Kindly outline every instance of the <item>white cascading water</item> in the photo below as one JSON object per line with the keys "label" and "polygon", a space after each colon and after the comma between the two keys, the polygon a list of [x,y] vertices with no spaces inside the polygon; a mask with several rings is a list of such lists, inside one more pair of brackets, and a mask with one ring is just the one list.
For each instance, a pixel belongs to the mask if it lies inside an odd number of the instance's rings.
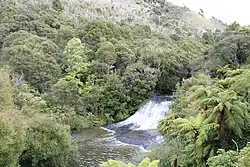
{"label": "white cascading water", "polygon": [[150,101],[139,109],[136,113],[127,119],[117,124],[116,127],[121,127],[126,125],[133,124],[133,126],[129,129],[134,130],[149,130],[156,129],[159,122],[161,120],[165,117],[169,110],[170,104],[171,106],[171,101],[166,101],[168,100],[162,101],[158,101],[152,100]]}

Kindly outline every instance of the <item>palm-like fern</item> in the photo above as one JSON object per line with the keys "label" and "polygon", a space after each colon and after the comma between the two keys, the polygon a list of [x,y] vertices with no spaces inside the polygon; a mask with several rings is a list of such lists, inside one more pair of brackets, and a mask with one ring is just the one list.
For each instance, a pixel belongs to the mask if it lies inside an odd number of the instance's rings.
{"label": "palm-like fern", "polygon": [[[213,95],[214,96],[209,96],[201,100],[200,104],[203,108],[208,110],[209,111],[208,115],[208,119],[215,123],[219,125],[219,134],[220,138],[225,136],[225,131],[227,130],[231,130],[239,137],[243,136],[242,135],[242,129],[244,128],[245,122],[245,121],[249,119],[248,109],[246,105],[238,99],[238,98],[237,94],[233,91],[232,91],[226,90],[228,91],[223,91]],[[210,110],[207,109],[212,109]]]}
{"label": "palm-like fern", "polygon": [[231,90],[224,90],[215,86],[195,86],[197,87],[193,87],[189,90],[193,93],[189,96],[189,101],[192,102],[197,101],[199,104],[201,111],[205,111],[208,117],[208,120],[218,124],[219,126],[218,131],[219,129],[219,136],[224,138],[225,134],[225,130],[231,130],[239,137],[243,136],[242,135],[242,129],[244,128],[246,119],[247,120],[249,120],[248,108],[247,107],[244,103],[240,101],[238,95],[237,97],[237,93]]}
{"label": "palm-like fern", "polygon": [[206,119],[204,115],[200,114],[195,117],[187,118],[189,119],[182,118],[178,118],[173,120],[171,119],[163,121],[162,124],[165,123],[165,125],[160,126],[160,130],[163,131],[170,136],[174,137],[178,136],[182,136],[186,138],[192,142],[189,144],[193,145],[193,154],[196,158],[197,164],[201,164],[203,158],[205,157],[212,152],[213,152],[213,147],[210,143],[209,141],[209,137],[212,138],[214,133],[211,133],[211,131],[215,131],[217,127],[217,123],[209,123]]}
{"label": "palm-like fern", "polygon": [[221,91],[221,88],[220,88],[216,86],[206,86],[200,85],[198,86],[194,86],[190,88],[190,94],[189,98],[188,98],[190,102],[200,100],[207,97],[211,97],[217,94]]}

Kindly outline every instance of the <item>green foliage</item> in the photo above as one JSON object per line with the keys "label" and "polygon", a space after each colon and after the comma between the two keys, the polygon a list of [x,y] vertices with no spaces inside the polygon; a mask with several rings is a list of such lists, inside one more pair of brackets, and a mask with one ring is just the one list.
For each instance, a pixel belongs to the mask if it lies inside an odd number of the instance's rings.
{"label": "green foliage", "polygon": [[67,112],[70,108],[74,108],[79,98],[79,93],[78,82],[74,80],[64,81],[66,80],[59,80],[56,84],[55,83],[51,89],[51,91],[46,94],[43,95],[45,100],[47,101],[49,106],[54,107],[52,106],[59,107],[60,111],[61,112]]}
{"label": "green foliage", "polygon": [[48,89],[52,84],[56,82],[57,79],[60,74],[60,69],[57,63],[56,59],[58,59],[58,49],[56,45],[51,41],[31,34],[23,31],[21,31],[12,34],[6,38],[2,52],[1,60],[5,62],[10,65],[14,72],[20,75],[24,75],[24,79],[28,81],[29,83],[40,91],[44,91]]}
{"label": "green foliage", "polygon": [[64,10],[63,9],[63,7],[60,1],[61,0],[53,0],[52,2],[52,6],[55,10],[60,11]]}
{"label": "green foliage", "polygon": [[[26,115],[32,115],[38,112],[46,112],[47,106],[47,102],[41,98],[41,97],[40,93],[30,87],[27,83],[24,83],[18,87],[15,87],[15,94],[14,99],[15,105],[25,112]],[[29,109],[29,111],[27,113],[25,108]]]}
{"label": "green foliage", "polygon": [[[175,84],[180,81],[182,77],[186,77],[190,61],[200,56],[205,48],[199,40],[191,38],[184,33],[179,33],[178,38],[170,37],[161,37],[154,33],[153,29],[146,25],[132,24],[127,20],[116,22],[103,21],[99,19],[93,21],[87,16],[90,6],[86,5],[77,6],[79,3],[56,0],[46,2],[38,1],[22,1],[7,3],[1,7],[0,35],[1,51],[1,65],[9,64],[15,77],[22,78],[17,81],[21,86],[24,82],[40,93],[17,91],[16,104],[21,108],[36,107],[43,113],[53,113],[71,115],[79,124],[78,128],[83,125],[77,115],[82,119],[91,117],[91,123],[107,123],[124,119],[134,112],[138,105],[145,101],[156,92],[172,92],[175,88]],[[38,111],[24,108],[27,115],[32,115]],[[175,8],[166,4],[165,8],[171,8],[172,13]]]}
{"label": "green foliage", "polygon": [[[178,163],[182,165],[191,165],[206,166],[206,163],[211,166],[235,166],[234,151],[224,152],[218,152],[218,156],[216,152],[221,149],[228,150],[236,150],[243,148],[246,144],[248,138],[249,130],[248,125],[249,121],[249,112],[248,93],[242,90],[248,90],[247,78],[249,69],[240,69],[234,70],[226,68],[219,70],[218,73],[219,78],[212,78],[202,75],[185,80],[182,84],[177,86],[177,91],[174,95],[176,99],[174,104],[168,117],[161,121],[158,126],[160,133],[165,136],[166,143],[170,140],[175,141],[180,139],[183,144],[183,150],[181,154],[175,153],[178,157]],[[164,160],[169,164],[171,160],[163,157],[164,158],[160,158]],[[189,161],[187,161],[187,157],[189,157]],[[241,84],[243,88],[239,87]]]}
{"label": "green foliage", "polygon": [[[130,163],[128,164],[126,164],[122,162],[113,160],[109,160],[108,162],[105,162],[100,165],[102,167],[136,167],[136,166]],[[159,161],[157,160],[155,160],[151,162],[149,158],[145,158],[138,166],[139,167],[158,167]]]}
{"label": "green foliage", "polygon": [[[243,148],[249,138],[249,82],[249,69],[232,70],[227,67],[239,68],[244,65],[246,69],[249,62],[249,27],[241,27],[235,23],[229,26],[224,32],[209,30],[197,39],[198,29],[187,25],[187,15],[191,15],[186,8],[177,7],[161,0],[154,1],[143,1],[153,9],[145,14],[144,10],[139,11],[134,6],[127,8],[125,17],[121,11],[118,15],[115,9],[110,10],[106,7],[98,10],[92,7],[92,3],[81,4],[75,1],[56,0],[42,1],[8,1],[2,0],[0,7],[0,67],[9,65],[9,73],[4,70],[0,70],[0,121],[3,146],[0,147],[0,166],[16,166],[27,167],[36,166],[41,167],[72,166],[76,159],[76,149],[70,137],[70,132],[76,132],[88,126],[101,125],[121,120],[130,116],[136,109],[140,105],[156,93],[174,93],[175,102],[168,117],[159,124],[159,129],[166,141],[164,150],[157,148],[160,153],[150,156],[161,161],[151,161],[147,158],[140,163],[139,167],[154,166],[204,166],[210,156],[216,155],[216,151],[221,148],[236,150],[233,140],[239,143],[239,149]],[[206,67],[204,71],[213,74],[212,77],[201,74],[181,82],[184,78],[188,78],[201,67]],[[102,164],[112,166],[135,166],[116,161],[110,161]],[[242,150],[240,163],[245,163],[247,154]],[[219,66],[228,65],[226,68],[216,71]]]}
{"label": "green foliage", "polygon": [[[148,96],[149,98],[156,85],[158,72],[156,69],[152,68],[150,68],[140,63],[138,63],[128,67],[124,74],[124,75],[122,78],[122,82],[129,95],[133,101],[131,101],[132,105],[133,106],[135,106],[135,107],[142,103]],[[136,104],[134,105],[133,104],[134,102]]]}
{"label": "green foliage", "polygon": [[74,38],[68,42],[68,43],[62,56],[61,63],[62,68],[65,72],[70,73],[78,73],[80,72],[84,74],[86,72],[87,64],[86,50],[85,46],[81,43],[80,39]]}
{"label": "green foliage", "polygon": [[235,163],[238,159],[237,160],[238,156],[238,153],[234,151],[230,151],[232,150],[226,152],[225,150],[221,149],[218,150],[218,155],[216,156],[211,157],[208,159],[208,163],[207,163],[209,167],[235,167]]}
{"label": "green foliage", "polygon": [[75,160],[72,156],[75,150],[74,146],[72,144],[69,128],[68,126],[61,125],[54,120],[45,116],[41,115],[36,115],[28,122],[27,139],[27,147],[21,156],[20,161],[21,166],[49,166],[53,167],[60,166],[64,167],[65,166],[70,166],[71,162]]}
{"label": "green foliage", "polygon": [[1,144],[0,149],[0,166],[16,167],[18,165],[19,157],[24,149],[25,149],[26,135],[26,123],[22,121],[22,117],[20,113],[16,110],[14,108],[12,89],[12,87],[10,77],[8,72],[4,69],[0,69],[0,136],[1,136],[0,140]]}
{"label": "green foliage", "polygon": [[250,158],[249,160],[250,151],[249,144],[248,146],[243,148],[240,152],[237,158],[239,158],[236,160],[238,160],[236,164],[236,167],[248,167],[250,164]]}
{"label": "green foliage", "polygon": [[89,124],[94,125],[94,123],[91,123],[91,120],[88,120],[88,117],[84,117],[76,114],[77,113],[71,112],[70,112],[63,114],[59,114],[57,117],[59,123],[70,126],[71,133],[72,132],[78,132],[85,128],[89,127],[91,125]]}
{"label": "green foliage", "polygon": [[67,45],[68,41],[69,41],[73,38],[77,36],[77,33],[75,28],[70,25],[64,25],[60,26],[60,29],[58,29],[58,34],[55,40],[57,41],[57,45],[61,48],[63,48]]}
{"label": "green foliage", "polygon": [[114,38],[117,39],[122,38],[123,35],[126,35],[124,31],[125,30],[121,30],[118,25],[107,22],[97,21],[91,21],[93,22],[89,22],[84,28],[84,31],[82,32],[83,36],[83,41],[92,49],[96,51],[98,48],[98,44],[100,44],[103,38],[104,39],[110,39]]}
{"label": "green foliage", "polygon": [[0,69],[0,111],[4,111],[6,112],[12,109],[13,105],[12,89],[11,84],[10,78],[8,72],[6,70],[2,69]]}
{"label": "green foliage", "polygon": [[217,29],[218,30],[214,31],[208,29],[207,31],[203,33],[202,38],[202,39],[204,43],[209,45],[213,45],[217,42],[219,37],[218,37],[220,33],[221,32]]}
{"label": "green foliage", "polygon": [[1,135],[0,142],[1,142],[0,149],[0,166],[12,167],[16,167],[18,165],[19,161],[19,157],[25,148],[26,136],[26,127],[25,123],[23,123],[18,114],[14,113],[13,111],[6,113],[4,111],[0,111],[0,137]]}
{"label": "green foliage", "polygon": [[116,44],[115,45],[115,50],[117,57],[115,65],[116,70],[117,69],[121,69],[122,71],[130,64],[134,63],[136,61],[136,57],[135,54],[131,48],[125,43],[121,41]]}
{"label": "green foliage", "polygon": [[194,158],[198,166],[204,166],[204,161],[203,159],[207,157],[205,156],[213,154],[214,150],[213,146],[210,142],[209,144],[209,139],[217,136],[212,132],[217,128],[217,125],[213,123],[209,123],[208,124],[203,115],[197,115],[199,116],[188,118],[190,119],[178,118],[176,119],[163,122],[160,125],[160,132],[164,134],[167,134],[172,137],[176,137],[181,136],[186,139],[189,143],[189,145],[185,146],[185,150],[186,149],[192,145],[194,146],[193,150],[191,154]]}
{"label": "green foliage", "polygon": [[20,3],[14,4],[9,1],[2,5],[0,7],[0,13],[1,17],[0,26],[0,46],[2,46],[4,40],[9,34],[22,30],[29,32],[35,35],[37,35],[41,37],[47,37],[51,39],[55,39],[57,32],[57,28],[61,27],[60,26],[58,15],[51,10],[44,11],[43,12],[44,8],[38,8],[33,6],[34,2],[31,3],[27,2],[23,3],[21,0]]}
{"label": "green foliage", "polygon": [[208,159],[208,163],[209,167],[246,167],[250,165],[249,162],[249,156],[250,152],[249,150],[249,146],[247,146],[243,148],[239,153],[234,151],[230,150],[226,152],[223,150],[221,149],[217,152],[220,153],[216,156],[212,157]]}
{"label": "green foliage", "polygon": [[231,68],[238,68],[242,65],[249,64],[250,46],[249,40],[250,38],[249,30],[243,31],[239,29],[235,28],[232,29],[235,31],[231,31],[232,28],[229,27],[229,30],[221,34],[218,38],[214,43],[206,56],[205,64],[204,68],[209,71],[213,73],[215,73],[217,68],[221,66],[230,65]]}
{"label": "green foliage", "polygon": [[187,156],[189,154],[184,154],[184,145],[180,138],[175,138],[174,140],[166,137],[164,140],[164,143],[162,143],[152,147],[150,153],[149,151],[148,157],[151,159],[158,159],[160,160],[159,165],[159,167],[172,167],[175,161],[177,161],[177,163],[182,164],[182,162],[178,161],[182,159],[177,157],[185,156],[187,157],[183,157],[184,160],[185,158],[190,161],[190,157]]}
{"label": "green foliage", "polygon": [[116,56],[117,56],[115,52],[115,47],[112,43],[108,42],[102,42],[104,43],[100,43],[100,47],[98,49],[96,53],[95,60],[106,63],[106,64],[111,65],[115,64],[116,60]]}
{"label": "green foliage", "polygon": [[[68,126],[60,124],[54,119],[39,113],[47,111],[46,101],[42,100],[39,93],[31,88],[30,88],[28,84],[23,84],[16,87],[12,86],[8,72],[5,70],[1,69],[0,89],[4,96],[1,96],[1,102],[3,106],[0,111],[0,132],[1,136],[0,159],[0,166],[16,167],[18,165],[27,167],[38,166],[71,166],[77,161],[77,153],[76,148],[71,139],[70,131]],[[71,116],[71,119],[80,124],[80,118]],[[11,90],[14,90],[16,94],[14,97]]]}

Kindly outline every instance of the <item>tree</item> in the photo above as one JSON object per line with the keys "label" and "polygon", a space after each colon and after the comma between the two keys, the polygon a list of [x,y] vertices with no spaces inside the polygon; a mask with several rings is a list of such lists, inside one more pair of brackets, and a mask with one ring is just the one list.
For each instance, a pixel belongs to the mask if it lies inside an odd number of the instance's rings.
{"label": "tree", "polygon": [[99,47],[99,45],[103,40],[104,39],[108,41],[108,39],[112,39],[113,38],[118,39],[122,39],[122,36],[125,36],[125,34],[119,25],[108,22],[97,20],[99,21],[91,21],[87,23],[84,27],[83,31],[79,33],[83,35],[82,41],[88,45],[86,46],[88,46],[96,52]]}
{"label": "tree", "polygon": [[5,69],[0,69],[0,128],[0,141],[1,145],[0,146],[0,166],[16,167],[18,164],[19,157],[24,149],[25,149],[26,129],[27,127],[25,122],[22,117],[22,116],[18,110],[15,110],[13,96],[11,81],[9,75],[8,71]]}
{"label": "tree", "polygon": [[240,24],[235,21],[234,22],[226,27],[226,30],[229,31],[237,31],[241,28]]}
{"label": "tree", "polygon": [[80,81],[73,78],[74,79],[69,80],[61,79],[55,84],[52,86],[50,92],[47,93],[43,95],[43,97],[47,102],[48,106],[53,107],[51,108],[55,107],[58,108],[60,113],[63,113],[68,112],[72,109],[75,110],[76,106],[77,103],[80,97],[80,90],[81,85],[79,85],[79,83],[82,84]]}
{"label": "tree", "polygon": [[153,68],[148,67],[145,65],[141,63],[137,63],[130,66],[128,66],[122,78],[122,83],[124,87],[127,91],[126,90],[126,95],[130,97],[131,101],[129,103],[130,105],[135,107],[142,103],[145,100],[152,94],[156,85],[156,83],[158,79],[158,70]]}
{"label": "tree", "polygon": [[70,134],[69,127],[58,123],[52,118],[49,118],[46,116],[38,114],[33,117],[28,123],[29,127],[27,133],[27,147],[23,152],[20,158],[20,163],[21,167],[43,166],[54,167],[60,166],[65,167],[72,166],[77,157],[76,147],[73,144]]}
{"label": "tree", "polygon": [[19,162],[19,158],[21,154],[25,149],[26,145],[26,127],[27,127],[24,121],[20,119],[19,115],[15,112],[17,111],[8,111],[8,114],[4,111],[0,111],[0,140],[1,143],[0,148],[0,166],[16,167],[17,166]]}
{"label": "tree", "polygon": [[161,134],[168,135],[175,138],[179,136],[181,136],[188,141],[189,145],[185,147],[192,147],[191,152],[190,158],[192,158],[195,166],[204,166],[206,161],[205,160],[208,155],[213,155],[215,150],[214,146],[212,141],[210,141],[210,138],[214,138],[216,134],[212,132],[217,128],[217,124],[215,123],[209,123],[204,115],[199,114],[198,116],[188,118],[188,119],[183,118],[171,119],[166,119],[164,120],[160,123],[158,128],[161,133]]}
{"label": "tree", "polygon": [[129,65],[135,62],[136,58],[134,53],[129,47],[126,43],[120,42],[118,42],[115,46],[115,51],[117,55],[117,58],[115,64],[115,69],[121,69],[123,73],[123,71],[127,68],[126,67]]}
{"label": "tree", "polygon": [[227,73],[228,77],[224,80],[227,81],[229,89],[234,91],[239,95],[245,98],[246,100],[249,97],[250,83],[249,83],[250,71],[249,69],[237,69],[239,70],[228,71]]}
{"label": "tree", "polygon": [[[28,115],[30,116],[40,112],[47,112],[48,106],[47,107],[48,102],[43,99],[42,100],[41,94],[37,91],[31,88],[27,83],[23,83],[23,84],[18,86],[14,86],[14,100],[16,107],[17,107],[21,110],[24,115]],[[27,109],[29,110],[26,110]]]}
{"label": "tree", "polygon": [[52,0],[52,6],[55,10],[60,11],[64,10],[63,9],[63,7],[60,1],[61,0]]}
{"label": "tree", "polygon": [[117,57],[117,55],[115,51],[115,47],[112,43],[108,42],[102,42],[104,43],[100,43],[100,46],[97,51],[95,55],[96,55],[95,60],[101,62],[101,63],[105,63],[109,65],[110,66],[115,64]]}
{"label": "tree", "polygon": [[208,119],[219,125],[219,136],[224,139],[226,135],[227,135],[231,134],[228,132],[232,131],[237,137],[242,137],[242,131],[246,125],[246,122],[250,120],[249,119],[248,109],[245,103],[241,102],[234,91],[222,91],[217,94],[204,98],[200,103],[203,109],[207,110],[208,112]]}
{"label": "tree", "polygon": [[202,35],[202,39],[205,44],[209,45],[213,45],[217,42],[218,38],[218,36],[220,32],[219,30],[213,31],[209,29],[207,30]]}
{"label": "tree", "polygon": [[86,53],[86,47],[82,44],[80,39],[76,38],[73,38],[68,42],[64,52],[61,59],[61,65],[63,70],[68,73],[74,73],[78,74],[81,73],[84,75],[85,72],[86,74],[87,65],[88,65]]}
{"label": "tree", "polygon": [[56,82],[56,81],[59,76],[61,71],[56,59],[57,59],[58,49],[56,45],[52,42],[48,40],[29,33],[23,31],[19,31],[10,35],[6,38],[2,52],[1,60],[6,63],[10,65],[14,72],[20,75],[23,75],[25,80],[28,81],[31,86],[33,86],[41,92],[48,90],[51,85]]}
{"label": "tree", "polygon": [[250,150],[248,144],[247,146],[240,150],[240,152],[238,152],[230,150],[226,152],[225,150],[221,149],[218,150],[219,155],[211,157],[208,159],[208,163],[209,167],[248,167],[250,164],[249,158]]}
{"label": "tree", "polygon": [[12,89],[11,82],[8,72],[4,69],[0,69],[0,112],[3,111],[7,112],[12,110],[13,108],[13,106],[14,102],[13,104]]}
{"label": "tree", "polygon": [[57,45],[61,48],[64,49],[67,44],[71,39],[76,38],[77,34],[76,36],[77,33],[75,29],[73,29],[75,28],[69,25],[62,25],[58,31],[58,34],[56,38]]}
{"label": "tree", "polygon": [[[60,18],[60,14],[54,10],[48,10],[44,11],[43,12],[44,8],[42,8],[48,4],[48,2],[36,1],[26,1],[25,3],[22,1],[11,1],[13,2],[8,1],[3,5],[1,5],[0,10],[1,11],[0,15],[1,19],[0,26],[0,47],[2,47],[2,45],[6,37],[10,35],[10,34],[21,30],[37,35],[41,37],[45,37],[50,39],[53,40],[56,38],[57,34],[57,29],[60,28],[60,22],[62,22],[62,19]],[[42,5],[39,4],[44,4]],[[28,8],[29,10],[26,9]]]}
{"label": "tree", "polygon": [[210,71],[215,69],[220,66],[224,66],[228,64],[233,68],[239,68],[241,64],[242,65],[249,63],[250,43],[250,38],[249,34],[245,33],[241,33],[237,32],[237,33],[230,34],[226,36],[224,36],[217,42],[215,44],[209,51],[208,54],[208,61],[206,64],[206,69],[207,67]]}

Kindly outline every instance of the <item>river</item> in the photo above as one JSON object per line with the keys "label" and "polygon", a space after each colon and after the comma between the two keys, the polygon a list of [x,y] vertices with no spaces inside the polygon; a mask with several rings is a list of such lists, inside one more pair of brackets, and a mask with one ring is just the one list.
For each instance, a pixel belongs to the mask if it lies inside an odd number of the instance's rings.
{"label": "river", "polygon": [[120,160],[125,162],[138,163],[149,150],[151,146],[160,142],[162,138],[157,132],[156,128],[159,121],[165,117],[169,110],[169,106],[171,105],[171,99],[168,97],[155,97],[147,103],[139,108],[137,112],[133,115],[127,119],[121,122],[114,124],[109,125],[105,127],[92,127],[85,130],[79,133],[73,135],[74,140],[76,140],[78,144],[80,154],[79,167],[98,167],[99,162],[110,160],[108,159]]}

